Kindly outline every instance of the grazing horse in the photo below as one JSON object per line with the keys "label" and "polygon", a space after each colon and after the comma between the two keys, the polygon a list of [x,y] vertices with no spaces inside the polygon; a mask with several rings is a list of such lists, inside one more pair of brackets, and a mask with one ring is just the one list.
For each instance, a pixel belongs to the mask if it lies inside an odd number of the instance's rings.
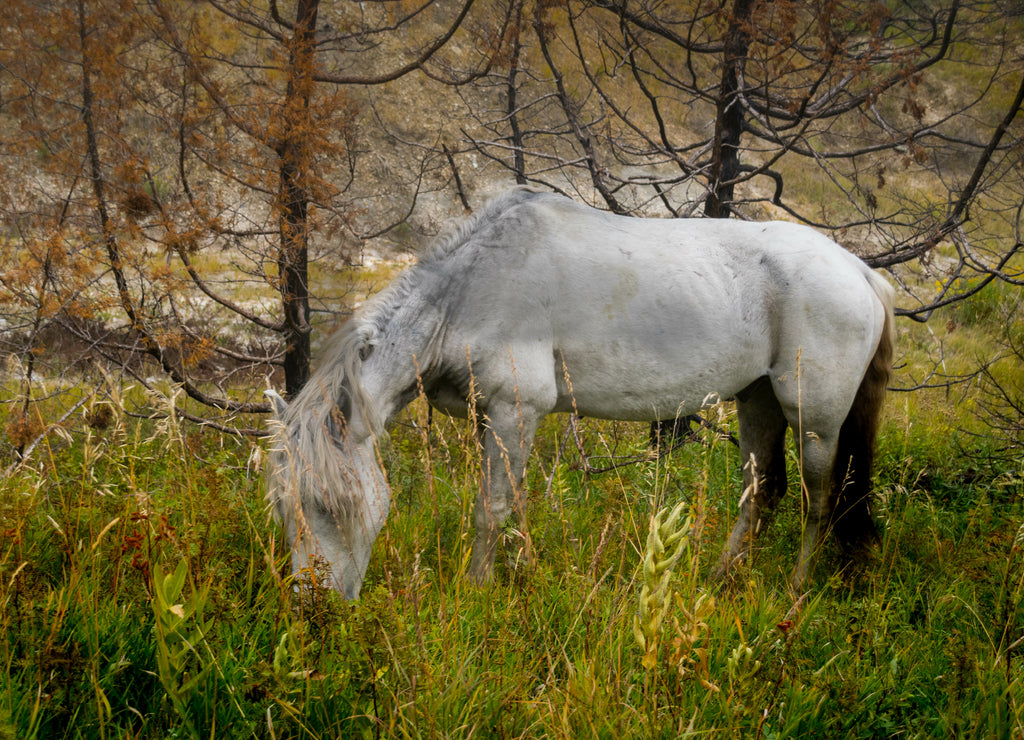
{"label": "grazing horse", "polygon": [[785,432],[792,427],[798,450],[804,504],[803,540],[792,583],[803,585],[825,530],[831,527],[844,545],[858,546],[877,536],[868,505],[870,465],[881,404],[889,376],[893,343],[893,289],[858,259],[809,227],[780,222],[628,218],[599,211],[558,195],[519,188],[499,196],[352,315],[330,338],[321,366],[289,405],[270,391],[280,422],[269,464],[269,497],[283,521],[295,572],[311,573],[318,558],[328,569],[329,585],[351,599],[359,595],[373,544],[388,514],[391,493],[374,446],[389,420],[421,392],[439,411],[464,417],[473,408],[484,453],[481,483],[475,506],[470,577],[484,583],[491,575],[503,521],[510,515],[538,423],[550,412],[568,412],[608,419],[647,421],[690,415],[714,399],[736,399],[745,493],[719,567],[722,573],[743,554],[766,512],[786,489]]}

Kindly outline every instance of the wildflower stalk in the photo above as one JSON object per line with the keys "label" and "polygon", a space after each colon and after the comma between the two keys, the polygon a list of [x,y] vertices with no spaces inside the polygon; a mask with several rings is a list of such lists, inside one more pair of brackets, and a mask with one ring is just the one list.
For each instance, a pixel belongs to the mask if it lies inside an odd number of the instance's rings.
{"label": "wildflower stalk", "polygon": [[643,568],[643,580],[638,611],[633,623],[633,633],[638,645],[646,652],[641,664],[649,671],[656,664],[662,624],[670,601],[669,584],[673,570],[687,543],[692,521],[689,516],[680,522],[686,504],[681,503],[669,512],[667,508],[659,510],[651,519]]}

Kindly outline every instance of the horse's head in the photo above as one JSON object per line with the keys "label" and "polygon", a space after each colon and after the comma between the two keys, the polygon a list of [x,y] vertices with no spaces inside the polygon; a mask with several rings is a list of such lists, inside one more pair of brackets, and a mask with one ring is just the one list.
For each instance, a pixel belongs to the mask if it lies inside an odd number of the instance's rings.
{"label": "horse's head", "polygon": [[278,421],[278,430],[270,455],[268,475],[268,499],[276,506],[292,555],[292,574],[332,587],[348,598],[358,598],[375,539],[383,525],[389,509],[390,489],[378,461],[373,432],[358,418],[358,411],[347,404],[341,409],[335,401],[327,404],[303,403],[302,395],[289,407],[277,393],[268,390]]}

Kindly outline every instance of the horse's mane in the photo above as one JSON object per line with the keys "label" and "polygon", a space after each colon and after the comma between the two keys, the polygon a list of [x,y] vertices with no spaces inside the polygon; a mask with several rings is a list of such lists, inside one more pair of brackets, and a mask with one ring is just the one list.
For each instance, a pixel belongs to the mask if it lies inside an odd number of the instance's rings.
{"label": "horse's mane", "polygon": [[418,286],[425,267],[440,262],[472,241],[474,235],[497,220],[514,207],[543,194],[543,192],[524,186],[520,186],[507,191],[490,200],[481,208],[464,219],[423,254],[420,258],[389,285],[366,302],[346,323],[357,322],[365,327],[369,345],[385,329],[393,316]]}
{"label": "horse's mane", "polygon": [[[512,208],[541,194],[539,191],[525,187],[518,187],[501,194],[491,200],[483,207],[464,219],[446,235],[430,248],[411,266],[403,272],[390,284],[367,301],[338,331],[354,323],[361,327],[360,332],[366,343],[371,346],[378,335],[383,332],[398,309],[403,306],[418,286],[422,276],[424,267],[441,261],[469,243],[477,232],[495,221]],[[333,345],[325,353],[331,355],[342,348]]]}
{"label": "horse's mane", "polygon": [[352,495],[358,488],[358,479],[352,470],[350,455],[341,445],[347,421],[356,409],[369,428],[375,431],[379,421],[374,413],[375,406],[362,390],[360,353],[370,337],[370,327],[354,317],[342,325],[330,338],[327,349],[329,360],[322,365],[290,403],[279,421],[270,457],[270,483],[268,497],[286,523],[295,516],[295,502],[312,503],[327,508],[339,516],[350,517],[358,503]]}
{"label": "horse's mane", "polygon": [[[288,406],[282,418],[271,460],[273,478],[294,481],[300,498],[328,506],[334,513],[351,513],[353,508],[352,494],[359,488],[349,478],[352,474],[348,456],[341,445],[346,426],[354,413],[358,415],[367,431],[376,436],[383,434],[386,421],[380,412],[379,403],[364,392],[361,374],[364,358],[385,332],[395,315],[417,289],[423,274],[423,267],[440,261],[468,243],[480,229],[498,219],[511,208],[537,196],[539,191],[517,187],[497,197],[466,219],[388,286],[371,298],[332,334],[322,352],[324,361]],[[285,492],[270,490],[271,498],[281,502]]]}
{"label": "horse's mane", "polygon": [[545,194],[544,192],[525,186],[519,186],[502,193],[489,201],[481,208],[466,218],[455,228],[429,250],[419,263],[426,263],[444,258],[460,247],[469,242],[476,232],[497,220],[508,211],[516,206]]}

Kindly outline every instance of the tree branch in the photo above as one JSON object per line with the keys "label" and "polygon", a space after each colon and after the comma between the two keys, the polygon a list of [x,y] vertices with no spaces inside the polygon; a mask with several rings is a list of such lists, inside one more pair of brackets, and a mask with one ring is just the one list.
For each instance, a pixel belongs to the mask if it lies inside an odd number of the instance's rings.
{"label": "tree branch", "polygon": [[412,72],[422,68],[455,34],[468,14],[475,0],[466,0],[460,12],[448,30],[422,51],[416,59],[392,71],[376,75],[333,75],[320,72],[313,75],[313,81],[338,85],[373,86],[384,84],[398,79]]}

